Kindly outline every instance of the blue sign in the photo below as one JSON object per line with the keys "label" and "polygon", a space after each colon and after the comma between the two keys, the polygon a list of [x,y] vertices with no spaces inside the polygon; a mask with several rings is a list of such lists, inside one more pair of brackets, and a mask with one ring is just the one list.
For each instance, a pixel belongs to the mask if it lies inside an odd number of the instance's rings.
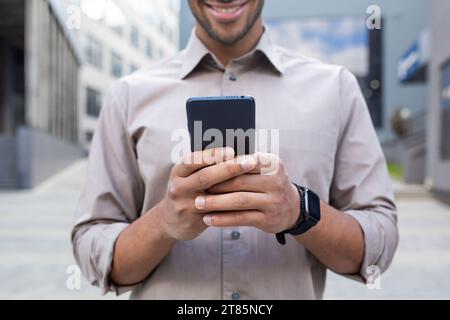
{"label": "blue sign", "polygon": [[422,32],[419,38],[405,53],[401,58],[398,65],[398,74],[399,80],[403,83],[411,82],[416,81],[425,81],[426,67],[428,63],[429,59],[429,33],[426,29],[426,31]]}

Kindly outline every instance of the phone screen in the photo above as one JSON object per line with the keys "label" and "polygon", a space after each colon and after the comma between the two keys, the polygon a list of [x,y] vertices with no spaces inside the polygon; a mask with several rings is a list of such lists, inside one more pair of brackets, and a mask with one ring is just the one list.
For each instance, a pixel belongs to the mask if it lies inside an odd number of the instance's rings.
{"label": "phone screen", "polygon": [[251,154],[255,152],[256,137],[255,118],[255,101],[253,97],[245,96],[233,96],[231,97],[204,97],[192,98],[187,101],[186,106],[189,132],[191,141],[191,151],[199,151],[212,148],[223,147],[230,147],[234,149],[236,155]]}

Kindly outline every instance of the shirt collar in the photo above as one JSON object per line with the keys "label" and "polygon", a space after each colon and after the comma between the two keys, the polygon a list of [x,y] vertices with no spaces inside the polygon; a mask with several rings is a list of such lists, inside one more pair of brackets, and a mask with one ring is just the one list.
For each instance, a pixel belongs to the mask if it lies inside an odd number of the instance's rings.
{"label": "shirt collar", "polygon": [[[197,36],[194,28],[191,33],[190,39],[182,57],[182,64],[180,74],[180,78],[183,79],[193,72],[203,59],[208,55],[213,56],[202,42]],[[279,53],[276,46],[271,40],[268,30],[266,27],[263,33],[255,48],[251,52],[246,54],[245,56],[257,52],[261,52],[267,59],[279,74],[283,74],[284,72],[280,59]]]}

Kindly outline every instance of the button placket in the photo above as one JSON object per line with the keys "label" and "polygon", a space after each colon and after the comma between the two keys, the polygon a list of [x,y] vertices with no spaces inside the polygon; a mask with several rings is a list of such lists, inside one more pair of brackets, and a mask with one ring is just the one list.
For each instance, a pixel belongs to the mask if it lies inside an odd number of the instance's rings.
{"label": "button placket", "polygon": [[[237,300],[242,298],[242,291],[246,287],[242,287],[241,270],[240,266],[241,266],[243,262],[242,251],[245,250],[245,244],[242,239],[243,236],[241,231],[237,228],[223,228],[222,251],[222,275],[223,285],[222,298]],[[239,75],[236,70],[235,65],[231,62],[224,72],[222,80],[222,95],[227,96],[241,95],[242,88],[238,87],[239,83],[238,79]]]}
{"label": "button placket", "polygon": [[244,289],[241,277],[241,268],[243,256],[242,255],[245,250],[245,242],[242,242],[242,231],[237,228],[223,228],[223,245],[222,249],[223,273],[222,275],[223,279],[223,291],[222,293],[223,299],[229,299],[238,300],[242,295],[242,290]]}
{"label": "button placket", "polygon": [[239,300],[240,298],[240,293],[238,292],[233,292],[231,295],[231,299],[234,300]]}
{"label": "button placket", "polygon": [[223,76],[222,85],[222,89],[223,95],[227,96],[240,95],[240,93],[239,92],[243,89],[237,87],[239,83],[238,78],[239,80],[239,75],[235,67],[232,63],[225,69],[225,71]]}
{"label": "button placket", "polygon": [[235,73],[233,72],[229,72],[228,75],[228,79],[233,82],[236,82],[237,81],[237,77]]}

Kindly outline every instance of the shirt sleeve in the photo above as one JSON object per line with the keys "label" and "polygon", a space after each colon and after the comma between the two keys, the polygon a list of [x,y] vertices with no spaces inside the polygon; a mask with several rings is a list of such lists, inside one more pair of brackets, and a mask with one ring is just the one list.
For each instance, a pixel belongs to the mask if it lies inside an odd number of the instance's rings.
{"label": "shirt sleeve", "polygon": [[385,271],[391,263],[398,244],[397,215],[391,181],[388,174],[386,162],[369,113],[367,106],[356,79],[350,72],[344,69],[341,75],[340,93],[341,97],[340,111],[342,123],[335,163],[335,173],[330,192],[330,205],[354,217],[359,223],[364,234],[365,250],[364,258],[360,272],[356,279],[366,282],[376,268],[381,272]]}
{"label": "shirt sleeve", "polygon": [[115,243],[120,233],[132,222],[138,218],[142,205],[144,190],[144,185],[139,173],[134,142],[127,132],[126,120],[127,91],[125,84],[117,83],[112,88],[106,97],[99,118],[98,126],[94,135],[90,150],[87,177],[86,183],[77,207],[71,237],[75,258],[83,274],[91,284],[100,287],[105,295],[108,291],[113,291],[119,294],[131,288],[120,288],[109,282],[109,275],[112,265]]}

